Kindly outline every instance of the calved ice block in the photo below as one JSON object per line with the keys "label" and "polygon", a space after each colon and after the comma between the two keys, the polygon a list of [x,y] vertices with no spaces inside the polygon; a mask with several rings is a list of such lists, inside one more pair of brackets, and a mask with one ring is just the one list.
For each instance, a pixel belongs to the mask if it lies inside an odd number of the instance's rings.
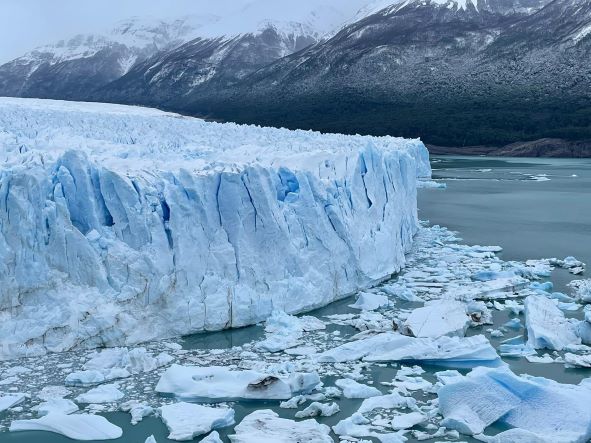
{"label": "calved ice block", "polygon": [[266,319],[276,309],[292,314],[317,308],[368,286],[400,270],[417,228],[416,177],[431,175],[427,150],[420,141],[386,137],[351,136],[213,123],[150,109],[115,105],[4,98],[0,100],[0,300],[0,359],[75,348],[129,345],[148,340],[252,324]]}
{"label": "calved ice block", "polygon": [[371,362],[383,362],[396,361],[419,362],[460,367],[473,367],[481,365],[494,366],[501,364],[500,357],[485,337],[481,335],[469,337],[452,337],[444,336],[437,338],[416,338],[390,332],[387,332],[349,342],[326,351],[315,356],[319,362],[343,362],[359,360]]}
{"label": "calved ice block", "polygon": [[281,418],[274,412],[270,410],[257,410],[244,418],[240,424],[235,427],[235,434],[229,436],[231,443],[282,443],[299,442],[332,443],[333,441],[329,434],[331,429],[324,424],[320,424],[313,419],[297,421]]}
{"label": "calved ice block", "polygon": [[164,372],[155,389],[157,393],[172,395],[183,400],[192,401],[224,401],[244,399],[251,400],[287,400],[295,395],[310,393],[320,382],[319,376],[314,373],[294,373],[287,377],[247,370],[231,370],[226,367],[204,367],[173,365]]}
{"label": "calved ice block", "polygon": [[[507,367],[494,369],[486,368],[477,368],[464,377],[457,377],[438,391],[439,401],[439,412],[445,417],[441,424],[448,428],[455,429],[464,434],[475,435],[483,433],[487,427],[495,423],[524,431],[515,433],[514,440],[508,434],[506,439],[483,439],[483,441],[529,441],[550,441],[558,443],[585,443],[591,438],[591,409],[589,405],[591,398],[591,384],[586,380],[578,385],[561,384],[549,379],[515,375]],[[523,439],[527,432],[533,434],[530,440]]]}
{"label": "calved ice block", "polygon": [[558,307],[555,301],[542,295],[531,295],[526,298],[524,303],[528,340],[527,344],[532,348],[537,349],[541,349],[562,350],[570,344],[579,344],[581,340],[577,333],[577,322],[567,319],[564,314]]}
{"label": "calved ice block", "polygon": [[80,414],[68,415],[63,413],[55,412],[37,419],[21,420],[15,420],[10,423],[9,432],[32,431],[45,431],[66,436],[74,440],[84,441],[97,440],[110,440],[122,437],[122,429],[111,423],[105,418],[101,416],[88,414]]}

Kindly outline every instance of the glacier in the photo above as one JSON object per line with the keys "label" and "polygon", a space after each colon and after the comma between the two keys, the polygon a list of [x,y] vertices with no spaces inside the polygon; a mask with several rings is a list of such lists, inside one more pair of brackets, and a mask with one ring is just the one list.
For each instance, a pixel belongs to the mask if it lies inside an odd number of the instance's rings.
{"label": "glacier", "polygon": [[386,137],[350,136],[207,122],[151,109],[116,105],[29,99],[0,98],[0,338],[0,360],[79,348],[126,346],[149,340],[250,325],[266,319],[275,309],[292,314],[311,310],[368,287],[400,270],[418,227],[416,203],[416,177],[430,177],[429,154],[421,141]]}

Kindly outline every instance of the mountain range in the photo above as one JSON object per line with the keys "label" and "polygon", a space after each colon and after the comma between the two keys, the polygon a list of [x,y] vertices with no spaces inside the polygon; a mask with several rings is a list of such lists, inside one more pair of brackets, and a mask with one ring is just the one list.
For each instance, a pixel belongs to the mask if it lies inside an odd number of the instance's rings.
{"label": "mountain range", "polygon": [[248,8],[231,17],[189,17],[170,22],[133,20],[122,23],[106,36],[79,36],[67,42],[38,49],[0,67],[0,95],[99,101],[146,105],[213,119],[325,131],[419,137],[431,144],[443,146],[504,145],[518,141],[543,139],[591,140],[591,2],[585,0],[380,0],[366,5],[352,18],[326,6],[290,21],[261,18],[260,9],[251,14]]}

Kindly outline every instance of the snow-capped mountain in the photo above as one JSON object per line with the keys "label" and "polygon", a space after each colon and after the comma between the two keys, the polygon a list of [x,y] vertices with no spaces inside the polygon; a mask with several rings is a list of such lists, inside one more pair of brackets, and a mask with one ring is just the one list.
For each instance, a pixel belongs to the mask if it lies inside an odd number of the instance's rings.
{"label": "snow-capped mountain", "polygon": [[[327,33],[344,22],[347,18],[341,11],[328,5],[319,5],[311,11],[303,10],[292,4],[281,4],[268,0],[259,0],[249,4],[242,9],[200,29],[198,38],[163,54],[159,54],[137,65],[128,73],[95,93],[92,99],[128,103],[149,104],[155,106],[174,106],[180,98],[198,94],[214,94],[235,85],[256,71],[322,40]],[[282,18],[287,15],[293,19],[288,21]]]}
{"label": "snow-capped mountain", "polygon": [[591,6],[588,0],[369,0],[352,20],[326,2],[310,11],[291,3],[256,0],[235,13],[204,21],[193,33],[175,25],[160,32],[116,31],[107,43],[92,36],[64,51],[68,57],[53,48],[48,58],[62,61],[30,64],[27,56],[0,68],[0,94],[102,101],[149,105],[216,119],[328,131],[421,136],[431,143],[445,145],[503,144],[539,138],[591,138],[590,72]]}
{"label": "snow-capped mountain", "polygon": [[591,137],[591,109],[588,101],[591,88],[591,21],[588,0],[525,1],[491,0],[484,1],[432,0],[412,0],[393,3],[343,28],[329,39],[270,65],[253,73],[232,87],[209,92],[197,91],[166,105],[176,109],[226,120],[329,131],[420,136],[435,144],[450,145],[510,143],[514,141],[548,137],[581,139]]}
{"label": "snow-capped mountain", "polygon": [[[221,85],[241,79],[258,69],[321,40],[325,34],[345,21],[346,17],[340,10],[326,3],[309,10],[300,8],[296,5],[285,5],[269,0],[254,0],[239,10],[223,17],[211,16],[195,16],[169,21],[135,18],[118,23],[110,32],[98,35],[78,35],[69,40],[39,48],[0,67],[0,95],[88,100],[96,96],[96,91],[116,81],[107,96],[117,100],[145,102],[147,96],[156,105],[169,95],[167,88],[174,88],[174,95],[185,95],[200,85],[206,85],[216,80]],[[120,87],[125,88],[122,94],[117,94]]]}
{"label": "snow-capped mountain", "polygon": [[193,38],[200,27],[218,20],[216,16],[192,16],[169,21],[150,18],[134,18],[120,22],[113,29],[106,33],[81,35],[36,49],[0,67],[0,95],[34,96],[60,98],[76,98],[123,75],[135,64],[159,52],[171,49]]}

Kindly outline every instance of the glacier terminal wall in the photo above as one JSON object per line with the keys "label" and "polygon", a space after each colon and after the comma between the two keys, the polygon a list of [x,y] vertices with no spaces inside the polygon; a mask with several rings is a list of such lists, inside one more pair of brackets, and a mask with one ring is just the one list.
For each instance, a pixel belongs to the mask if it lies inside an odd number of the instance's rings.
{"label": "glacier terminal wall", "polygon": [[349,136],[215,123],[144,108],[103,104],[0,98],[0,359],[85,347],[129,345],[143,341],[253,324],[267,318],[275,308],[294,314],[320,307],[401,270],[418,226],[416,200],[416,177],[430,177],[427,148],[419,141],[388,137]]}

